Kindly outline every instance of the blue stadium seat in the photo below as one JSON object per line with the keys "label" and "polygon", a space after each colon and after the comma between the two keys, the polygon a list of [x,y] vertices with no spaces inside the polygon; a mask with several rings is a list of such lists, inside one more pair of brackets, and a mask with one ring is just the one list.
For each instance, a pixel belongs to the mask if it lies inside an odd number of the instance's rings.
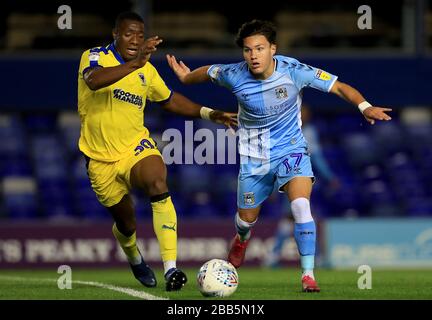
{"label": "blue stadium seat", "polygon": [[386,159],[386,164],[389,169],[396,170],[400,170],[405,168],[410,169],[414,168],[412,166],[412,162],[411,157],[408,153],[404,152],[399,152],[391,156]]}
{"label": "blue stadium seat", "polygon": [[46,114],[46,113],[33,113],[24,117],[24,123],[27,130],[32,134],[51,133],[56,126],[56,122],[57,114],[55,113]]}
{"label": "blue stadium seat", "polygon": [[0,177],[11,176],[28,176],[32,175],[33,171],[32,165],[29,159],[25,156],[12,155],[8,154],[0,158]]}
{"label": "blue stadium seat", "polygon": [[369,202],[373,206],[385,204],[390,204],[394,202],[394,198],[389,185],[385,181],[381,180],[376,180],[370,182],[365,185],[365,188],[362,188],[363,192],[362,195],[365,196],[364,202]]}
{"label": "blue stadium seat", "polygon": [[405,216],[405,212],[398,204],[392,203],[376,203],[371,206],[370,211],[370,215],[374,217],[401,217]]}
{"label": "blue stadium seat", "polygon": [[151,133],[158,132],[163,132],[163,130],[168,129],[164,127],[164,121],[161,120],[161,116],[158,112],[154,112],[154,109],[152,109],[151,112],[146,112],[144,118],[144,125],[148,128]]}
{"label": "blue stadium seat", "polygon": [[397,120],[393,120],[389,122],[383,122],[378,125],[373,126],[371,130],[372,134],[371,138],[376,142],[378,150],[382,155],[387,155],[392,154],[403,151],[407,150],[406,141],[407,141],[403,133]]}
{"label": "blue stadium seat", "polygon": [[212,179],[213,175],[211,171],[212,167],[213,166],[187,165],[180,166],[179,171],[177,175],[183,193],[184,192],[191,193],[196,192],[205,191],[213,184],[214,180]]}
{"label": "blue stadium seat", "polygon": [[1,141],[0,146],[0,157],[11,156],[23,156],[27,154],[28,144],[25,139],[23,135],[18,135],[16,136],[10,136],[2,137],[0,136]]}
{"label": "blue stadium seat", "polygon": [[93,190],[92,190],[90,182],[87,174],[84,157],[79,157],[72,162],[70,170],[71,176],[71,192],[74,212],[76,216],[83,218],[94,219],[105,219],[110,218],[109,212],[99,203]]}
{"label": "blue stadium seat", "polygon": [[135,211],[136,217],[142,219],[152,219],[152,210],[149,198],[145,195],[139,190],[133,190],[131,194],[130,195],[132,199]]}
{"label": "blue stadium seat", "polygon": [[364,182],[368,182],[376,180],[383,180],[384,178],[384,172],[380,165],[373,164],[368,166],[363,169],[361,175],[362,179]]}
{"label": "blue stadium seat", "polygon": [[212,193],[211,200],[213,204],[217,209],[219,216],[226,217],[234,217],[234,216],[238,210],[237,207],[237,195],[236,191],[230,190],[232,191],[228,190],[224,193],[221,193],[213,194]]}
{"label": "blue stadium seat", "polygon": [[[368,126],[362,117],[355,113],[342,115],[326,115],[314,118],[314,122],[320,133],[324,155],[342,185],[340,190],[330,190],[322,179],[315,184],[311,202],[315,215],[338,216],[354,211],[361,215],[381,216],[426,215],[431,206],[428,199],[432,199],[432,128],[430,124],[401,125],[397,119],[374,126]],[[77,113],[68,111],[57,114],[36,113],[27,115],[0,114],[0,185],[11,179],[32,179],[36,192],[0,197],[0,207],[10,216],[25,217],[34,216],[55,219],[73,216],[90,219],[110,219],[109,213],[97,200],[88,180],[84,159],[77,148],[80,125]],[[236,165],[168,165],[168,185],[179,216],[198,217],[232,217],[237,210],[237,180],[239,158]],[[145,121],[152,133],[174,127],[182,132],[183,161],[185,152],[184,135],[185,117],[165,117],[158,108],[147,114]],[[285,196],[278,194],[278,201],[269,200],[263,207],[262,216],[278,217],[284,209],[281,204]],[[137,203],[137,217],[151,219],[150,200],[140,194]],[[205,128],[214,131],[225,127],[203,120],[196,120],[193,124],[194,130]],[[194,142],[195,147],[202,142]]]}
{"label": "blue stadium seat", "polygon": [[71,173],[74,180],[88,180],[87,170],[86,166],[86,162],[85,157],[81,156],[74,159],[71,164],[71,169],[70,173]]}
{"label": "blue stadium seat", "polygon": [[109,212],[106,208],[101,205],[97,199],[95,194],[91,188],[89,181],[87,186],[83,185],[79,188],[75,188],[74,197],[74,208],[77,216],[86,219],[105,219],[110,218]]}
{"label": "blue stadium seat", "polygon": [[220,213],[218,209],[214,204],[213,200],[210,193],[205,191],[199,191],[193,193],[188,197],[187,201],[188,201],[186,206],[185,211],[187,215],[192,215],[203,219],[208,218],[218,217]]}
{"label": "blue stadium seat", "polygon": [[412,216],[431,216],[432,212],[432,199],[428,198],[414,198],[412,199],[408,199],[406,203],[408,203],[406,205],[407,215]]}
{"label": "blue stadium seat", "polygon": [[35,181],[31,176],[25,177],[17,177],[12,176],[2,179],[2,191],[5,210],[8,217],[13,218],[36,218],[38,215],[38,208],[37,189]]}
{"label": "blue stadium seat", "polygon": [[26,134],[22,123],[20,117],[14,115],[4,114],[0,114],[0,157],[11,156],[13,155],[18,156],[22,156],[26,154],[29,146],[25,138]]}
{"label": "blue stadium seat", "polygon": [[279,218],[285,213],[285,208],[283,202],[284,200],[285,202],[285,195],[280,194],[276,191],[274,191],[272,195],[268,198],[262,206],[261,212],[260,213],[260,217],[271,218]]}
{"label": "blue stadium seat", "polygon": [[72,218],[76,216],[73,205],[71,201],[67,196],[59,197],[49,198],[41,204],[41,213],[45,218],[56,219],[67,219]]}
{"label": "blue stadium seat", "polygon": [[15,114],[10,114],[0,113],[0,137],[13,136],[15,136],[20,135],[24,133],[24,126],[21,117]]}
{"label": "blue stadium seat", "polygon": [[32,144],[31,151],[33,156],[36,161],[60,161],[64,160],[64,149],[63,142],[62,144],[55,133],[49,133],[51,134],[37,135],[33,136],[32,140]]}
{"label": "blue stadium seat", "polygon": [[432,143],[432,124],[428,123],[415,123],[409,124],[409,123],[404,125],[404,128],[408,136],[410,144],[417,145],[431,145]]}
{"label": "blue stadium seat", "polygon": [[[182,217],[188,214],[187,209],[187,202],[184,197],[181,196],[177,189],[170,189],[170,195],[174,204],[176,211],[178,217]],[[151,217],[151,210],[149,209],[145,211],[144,212],[145,215],[149,211],[150,215],[146,215],[143,217],[146,218]]]}
{"label": "blue stadium seat", "polygon": [[340,134],[341,131],[348,134],[359,133],[367,134],[366,130],[367,124],[365,120],[361,114],[355,113],[351,114],[344,114],[340,115],[333,120],[333,125],[329,127],[331,127],[333,131],[333,134]]}
{"label": "blue stadium seat", "polygon": [[79,153],[78,144],[80,133],[80,120],[79,116],[77,112],[72,112],[68,111],[66,112],[61,112],[57,119],[57,126],[60,132],[61,139],[62,143],[65,147],[66,152],[68,152],[69,156],[75,155]]}
{"label": "blue stadium seat", "polygon": [[101,220],[112,219],[110,215],[108,210],[99,203],[94,193],[93,196],[78,202],[75,207],[76,212],[78,217],[82,219],[95,220]]}
{"label": "blue stadium seat", "polygon": [[378,150],[376,145],[369,135],[365,133],[352,133],[347,135],[342,139],[343,145],[348,159],[351,164],[355,167],[360,168],[368,165],[373,164],[378,162]]}
{"label": "blue stadium seat", "polygon": [[[227,170],[223,172],[218,172],[214,174],[213,179],[213,183],[212,185],[207,187],[207,190],[212,192],[216,194],[222,194],[227,192],[236,192],[237,190],[238,170],[234,170],[230,169],[227,168]],[[229,167],[227,166],[222,166],[225,167]]]}

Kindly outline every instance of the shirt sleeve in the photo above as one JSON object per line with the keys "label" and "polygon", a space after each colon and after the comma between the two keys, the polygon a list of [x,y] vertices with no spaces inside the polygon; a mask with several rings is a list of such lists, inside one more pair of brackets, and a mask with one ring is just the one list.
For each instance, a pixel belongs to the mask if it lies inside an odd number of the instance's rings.
{"label": "shirt sleeve", "polygon": [[89,69],[91,69],[97,67],[104,67],[104,56],[105,58],[104,48],[100,47],[102,48],[94,48],[86,51],[82,54],[80,64],[80,71],[83,76]]}
{"label": "shirt sleeve", "polygon": [[325,92],[329,92],[334,84],[338,77],[325,71],[321,69],[316,68],[297,61],[293,63],[293,67],[291,70],[291,76],[294,82],[300,91],[305,87],[311,87]]}
{"label": "shirt sleeve", "polygon": [[149,65],[151,66],[151,76],[148,93],[147,98],[149,101],[156,102],[162,104],[166,103],[171,97],[173,93],[167,86],[164,81],[160,76],[156,69],[153,65]]}
{"label": "shirt sleeve", "polygon": [[233,85],[233,78],[231,75],[230,69],[232,69],[232,65],[216,64],[212,65],[211,65],[207,72],[212,82],[229,89],[232,89]]}

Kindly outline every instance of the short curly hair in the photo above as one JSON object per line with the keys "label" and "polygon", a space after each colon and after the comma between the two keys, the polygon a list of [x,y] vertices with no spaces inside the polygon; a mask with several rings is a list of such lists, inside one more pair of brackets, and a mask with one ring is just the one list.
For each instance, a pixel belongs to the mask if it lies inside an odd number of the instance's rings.
{"label": "short curly hair", "polygon": [[127,12],[123,12],[119,13],[117,17],[116,16],[115,25],[114,27],[117,31],[120,27],[120,24],[125,20],[138,21],[136,22],[144,23],[144,21],[142,17],[138,14],[134,12],[130,11],[125,11]]}
{"label": "short curly hair", "polygon": [[243,42],[244,38],[255,35],[262,35],[266,37],[270,44],[276,44],[276,26],[272,22],[254,19],[254,20],[244,23],[239,29],[235,41],[238,46],[242,48],[243,46]]}

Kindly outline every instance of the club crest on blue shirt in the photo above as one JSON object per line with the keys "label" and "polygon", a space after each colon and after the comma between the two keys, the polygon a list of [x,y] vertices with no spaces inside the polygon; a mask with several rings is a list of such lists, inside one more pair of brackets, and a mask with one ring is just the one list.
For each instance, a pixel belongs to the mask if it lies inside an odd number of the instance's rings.
{"label": "club crest on blue shirt", "polygon": [[247,205],[254,205],[255,203],[255,199],[254,192],[248,192],[244,193],[244,204]]}
{"label": "club crest on blue shirt", "polygon": [[279,99],[283,99],[288,97],[287,91],[286,87],[279,87],[275,89],[276,97]]}
{"label": "club crest on blue shirt", "polygon": [[142,86],[145,86],[146,84],[146,80],[143,73],[139,72],[141,73],[138,73],[138,75],[142,83]]}
{"label": "club crest on blue shirt", "polygon": [[242,93],[241,95],[244,101],[248,101],[249,99],[249,94],[247,93]]}

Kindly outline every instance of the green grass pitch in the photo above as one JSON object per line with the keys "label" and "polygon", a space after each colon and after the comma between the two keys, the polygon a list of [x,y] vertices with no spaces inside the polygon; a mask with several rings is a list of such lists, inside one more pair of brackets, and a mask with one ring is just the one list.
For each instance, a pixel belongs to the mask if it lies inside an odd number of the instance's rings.
{"label": "green grass pitch", "polygon": [[[353,270],[333,270],[317,269],[316,274],[322,293],[303,293],[300,288],[299,273],[298,269],[273,269],[251,268],[244,267],[238,270],[240,282],[238,289],[233,295],[224,299],[245,300],[261,299],[268,300],[344,299],[432,299],[432,270],[372,270],[372,289],[359,290],[357,286],[358,278],[362,275]],[[107,288],[87,284],[96,282],[118,288],[132,289],[136,292],[149,294],[150,296],[174,300],[193,299],[203,299],[210,300],[219,298],[203,298],[197,289],[196,280],[196,275],[198,268],[185,269],[189,281],[181,292],[165,292],[162,270],[156,270],[158,286],[151,289],[141,286],[133,277],[129,269],[72,269],[72,290],[61,290],[57,288],[58,270],[0,270],[0,299],[77,299],[82,300],[115,299],[146,299],[146,297],[136,297],[124,292],[120,292]]]}

